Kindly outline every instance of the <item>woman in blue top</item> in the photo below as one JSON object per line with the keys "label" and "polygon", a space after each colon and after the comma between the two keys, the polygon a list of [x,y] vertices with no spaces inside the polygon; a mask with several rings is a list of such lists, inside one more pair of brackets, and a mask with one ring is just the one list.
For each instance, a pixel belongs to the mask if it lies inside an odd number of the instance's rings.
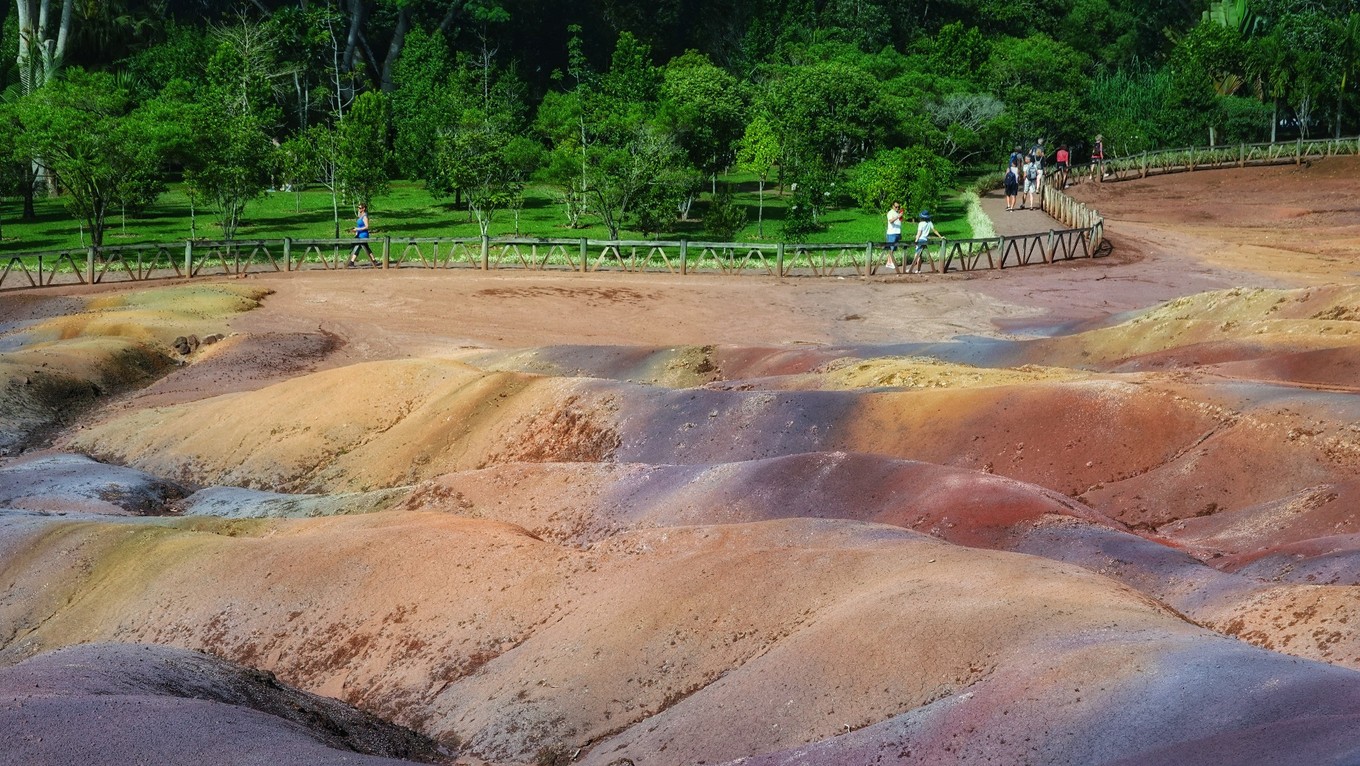
{"label": "woman in blue top", "polygon": [[356,225],[352,229],[359,242],[353,247],[348,265],[352,268],[356,266],[358,253],[362,247],[372,260],[372,251],[367,241],[369,237],[369,224],[366,205],[361,203],[357,208]]}

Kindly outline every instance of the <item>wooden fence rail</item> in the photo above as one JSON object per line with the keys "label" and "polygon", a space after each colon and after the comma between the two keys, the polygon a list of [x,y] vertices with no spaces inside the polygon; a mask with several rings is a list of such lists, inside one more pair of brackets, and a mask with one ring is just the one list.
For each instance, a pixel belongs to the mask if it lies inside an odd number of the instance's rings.
{"label": "wooden fence rail", "polygon": [[[816,244],[674,241],[511,238],[404,237],[388,236],[368,240],[369,248],[358,251],[358,267],[385,270],[447,270],[452,269],[675,274],[756,275],[775,277],[868,277],[881,254],[881,243]],[[20,289],[63,285],[145,281],[163,279],[348,269],[354,239],[284,239],[274,240],[241,240],[225,242],[180,242],[50,251],[0,256],[0,289]],[[1004,268],[1094,256],[1103,234],[1103,222],[1094,211],[1051,189],[1044,206],[1066,229],[1021,236],[946,240],[930,251],[929,268],[934,273]]]}
{"label": "wooden fence rail", "polygon": [[[1360,154],[1360,136],[1347,138],[1301,139],[1287,142],[1243,144],[1208,147],[1191,147],[1144,152],[1124,157],[1106,159],[1103,165],[1102,181],[1109,182],[1145,178],[1150,176],[1210,169],[1237,168],[1291,164],[1298,165],[1327,157]],[[1069,184],[1083,182],[1089,175],[1078,167],[1070,173]]]}

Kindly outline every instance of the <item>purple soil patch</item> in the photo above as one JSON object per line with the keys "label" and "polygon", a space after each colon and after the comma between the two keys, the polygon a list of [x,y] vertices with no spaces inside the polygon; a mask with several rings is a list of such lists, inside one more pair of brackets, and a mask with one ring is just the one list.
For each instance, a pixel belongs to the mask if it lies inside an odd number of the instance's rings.
{"label": "purple soil patch", "polygon": [[119,766],[136,763],[214,765],[261,763],[281,766],[344,763],[366,766],[415,762],[448,764],[454,760],[432,741],[331,699],[309,694],[280,683],[271,674],[242,667],[202,654],[174,648],[123,644],[95,644],[54,651],[0,671],[0,730],[8,733],[0,745],[0,764],[81,764],[85,766]]}

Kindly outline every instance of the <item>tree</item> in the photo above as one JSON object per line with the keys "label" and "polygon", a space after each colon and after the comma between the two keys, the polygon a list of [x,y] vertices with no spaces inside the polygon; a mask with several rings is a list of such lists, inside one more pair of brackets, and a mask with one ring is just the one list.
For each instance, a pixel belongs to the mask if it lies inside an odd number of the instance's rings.
{"label": "tree", "polygon": [[671,129],[693,165],[709,177],[715,194],[717,173],[729,167],[733,159],[734,145],[743,131],[746,106],[736,79],[710,62],[708,58],[692,50],[673,60],[665,67],[660,93],[662,121]]}
{"label": "tree", "polygon": [[373,198],[386,192],[390,182],[391,153],[387,142],[389,123],[389,107],[387,97],[379,91],[368,91],[356,98],[346,119],[338,125],[338,178],[345,193],[353,202],[368,205]]}
{"label": "tree", "polygon": [[1178,41],[1172,56],[1172,64],[1178,96],[1185,111],[1198,117],[1202,128],[1207,128],[1210,146],[1217,144],[1217,131],[1223,119],[1221,99],[1235,93],[1245,82],[1247,51],[1244,41],[1236,29],[1206,18]]}
{"label": "tree", "polygon": [[998,118],[1005,112],[1005,105],[1001,100],[989,94],[977,93],[952,93],[940,100],[927,103],[925,108],[935,126],[943,135],[944,155],[961,164],[984,151],[993,150],[999,144],[995,129]]}
{"label": "tree", "polygon": [[16,63],[18,67],[22,93],[26,95],[32,93],[54,79],[64,64],[71,29],[74,0],[62,0],[59,19],[54,19],[51,10],[51,0],[16,0],[19,41]]}
{"label": "tree", "polygon": [[863,70],[843,63],[833,62],[786,69],[762,97],[762,108],[780,133],[784,153],[780,169],[793,172],[793,179],[804,181],[823,168],[833,176],[878,148],[892,119],[891,111],[876,80]]}
{"label": "tree", "polygon": [[954,183],[955,168],[952,163],[921,147],[910,147],[884,150],[852,169],[847,184],[853,197],[863,210],[882,213],[893,202],[902,202],[906,210],[937,207],[946,190]]}
{"label": "tree", "polygon": [[394,153],[398,170],[404,177],[425,179],[428,183],[434,181],[435,151],[441,130],[456,122],[466,98],[464,83],[455,80],[455,71],[448,47],[442,35],[426,33],[423,29],[415,28],[408,33],[403,54],[394,64],[392,76],[395,88],[390,97],[395,130]]}
{"label": "tree", "polygon": [[778,135],[766,117],[758,114],[747,126],[739,145],[737,159],[738,165],[742,170],[756,174],[758,183],[758,236],[764,238],[763,225],[764,191],[767,181],[779,158],[781,151]]}
{"label": "tree", "polygon": [[521,195],[524,183],[537,165],[537,148],[529,139],[508,134],[501,123],[470,109],[464,116],[462,124],[440,137],[437,158],[441,171],[456,187],[464,192],[467,205],[478,222],[481,235],[486,237],[497,210],[513,206]]}
{"label": "tree", "polygon": [[994,42],[987,66],[990,89],[1005,101],[1007,110],[1014,120],[1016,135],[1013,140],[1024,145],[1040,137],[1061,141],[1073,140],[1090,134],[1089,116],[1081,97],[1089,88],[1085,71],[1089,59],[1069,46],[1040,33],[1022,39],[1000,38]]}
{"label": "tree", "polygon": [[185,169],[185,180],[193,193],[205,198],[218,214],[224,240],[233,240],[240,226],[246,205],[264,193],[276,155],[274,146],[257,117],[251,114],[215,115],[211,109],[200,107],[194,111],[193,125],[197,138],[195,156]]}
{"label": "tree", "polygon": [[724,188],[722,192],[716,195],[704,218],[704,225],[706,230],[711,236],[720,241],[732,241],[740,230],[746,225],[747,217],[745,209],[736,203],[732,194],[729,189]]}
{"label": "tree", "polygon": [[649,223],[654,223],[660,215],[673,215],[676,200],[683,192],[685,162],[683,153],[672,137],[653,126],[644,123],[637,126],[632,137],[623,145],[599,149],[591,155],[587,171],[586,191],[591,202],[591,209],[599,215],[610,233],[610,238],[617,240],[620,230],[629,217],[641,216]]}
{"label": "tree", "polygon": [[337,131],[330,126],[319,124],[310,127],[297,137],[304,147],[299,153],[304,156],[314,174],[312,178],[326,188],[330,193],[333,211],[334,237],[339,239],[340,233],[339,208],[339,199],[342,193],[341,170],[342,154]]}
{"label": "tree", "polygon": [[161,125],[144,111],[134,110],[128,94],[111,75],[73,69],[19,100],[15,107],[21,129],[15,137],[18,150],[31,157],[39,157],[65,188],[67,208],[85,222],[95,248],[103,247],[108,211],[113,204],[139,190],[156,189],[165,152]]}

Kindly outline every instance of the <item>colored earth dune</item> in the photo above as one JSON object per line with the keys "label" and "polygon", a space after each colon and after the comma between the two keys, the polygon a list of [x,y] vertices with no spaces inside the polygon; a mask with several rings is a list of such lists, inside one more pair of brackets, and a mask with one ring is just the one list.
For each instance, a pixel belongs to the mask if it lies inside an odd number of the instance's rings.
{"label": "colored earth dune", "polygon": [[[658,764],[1357,764],[1360,755],[1360,211],[1322,202],[1354,191],[1359,162],[1339,158],[1311,167],[1221,171],[1075,189],[1108,217],[1110,258],[995,273],[870,281],[522,273],[334,273],[10,293],[0,296],[0,727],[0,763],[269,763]],[[214,338],[183,355],[175,338]]]}

